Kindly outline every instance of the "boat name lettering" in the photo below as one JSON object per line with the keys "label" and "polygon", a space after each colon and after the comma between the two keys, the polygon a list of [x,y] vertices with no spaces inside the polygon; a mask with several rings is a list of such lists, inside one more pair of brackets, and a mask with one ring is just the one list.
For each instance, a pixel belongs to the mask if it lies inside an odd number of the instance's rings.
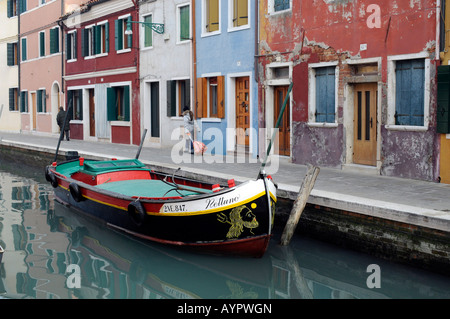
{"label": "boat name lettering", "polygon": [[186,212],[186,205],[184,204],[172,204],[170,205],[164,205],[164,213],[179,212]]}
{"label": "boat name lettering", "polygon": [[239,201],[240,196],[238,195],[230,198],[227,198],[223,196],[218,198],[211,198],[206,200],[206,205],[205,209],[211,209],[216,208],[222,206],[233,204]]}

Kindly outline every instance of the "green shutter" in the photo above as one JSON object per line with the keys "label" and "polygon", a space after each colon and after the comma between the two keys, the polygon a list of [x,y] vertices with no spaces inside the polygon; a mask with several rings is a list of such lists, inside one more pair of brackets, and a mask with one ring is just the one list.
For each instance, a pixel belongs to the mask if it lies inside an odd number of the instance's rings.
{"label": "green shutter", "polygon": [[9,88],[9,110],[12,111],[14,110],[15,106],[15,89],[13,88]]}
{"label": "green shutter", "polygon": [[40,57],[45,56],[45,32],[40,32],[39,35],[40,51]]}
{"label": "green shutter", "polygon": [[27,40],[26,38],[22,38],[21,49],[21,51],[22,61],[26,61],[27,59]]}
{"label": "green shutter", "polygon": [[109,51],[109,23],[108,21],[105,25],[105,47],[106,45],[105,52],[108,53]]}
{"label": "green shutter", "polygon": [[7,65],[9,66],[13,66],[14,64],[14,44],[12,43],[7,43]]}
{"label": "green shutter", "polygon": [[[144,35],[145,33],[144,42],[144,47],[151,47],[152,45],[152,39],[153,33],[152,29],[148,27],[144,27]],[[151,15],[144,17],[144,22],[147,23],[152,23],[152,17]]]}
{"label": "green shutter", "polygon": [[89,55],[89,44],[88,31],[87,29],[83,29],[82,31],[81,38],[81,46],[82,56],[85,57]]}
{"label": "green shutter", "polygon": [[37,90],[37,112],[42,112],[42,92],[41,90]]}
{"label": "green shutter", "polygon": [[177,107],[176,102],[176,81],[167,81],[167,116],[169,117],[176,116],[176,111]]}
{"label": "green shutter", "polygon": [[101,26],[95,26],[93,27],[94,39],[94,53],[96,54],[100,54],[101,52]]}
{"label": "green shutter", "polygon": [[437,89],[437,132],[444,134],[450,134],[450,66],[448,65],[438,66],[438,73],[437,78],[438,82]]}
{"label": "green shutter", "polygon": [[116,51],[124,49],[123,48],[123,20],[116,20],[115,23],[115,47]]}
{"label": "green shutter", "polygon": [[[132,44],[133,34],[129,34],[131,35],[127,35],[128,47],[129,48],[131,49],[132,48]],[[131,17],[130,15],[127,19],[127,22],[131,24]]]}
{"label": "green shutter", "polygon": [[182,41],[189,40],[190,38],[190,31],[189,12],[189,6],[185,6],[180,8],[180,39],[178,40]]}
{"label": "green shutter", "polygon": [[11,1],[13,0],[7,0],[7,17],[9,18],[13,16],[13,6]]}
{"label": "green shutter", "polygon": [[57,28],[53,28],[55,29],[50,29],[50,54],[58,53],[59,51],[59,29]]}
{"label": "green shutter", "polygon": [[27,112],[28,110],[28,96],[27,91],[23,91],[21,92],[20,101],[20,112]]}
{"label": "green shutter", "polygon": [[47,111],[46,104],[46,91],[44,88],[42,91],[42,111],[45,112]]}
{"label": "green shutter", "polygon": [[113,88],[107,88],[107,120],[110,121],[116,121],[117,119],[117,97],[116,90]]}
{"label": "green shutter", "polygon": [[124,108],[124,120],[126,121],[130,121],[130,86],[124,86],[123,102]]}

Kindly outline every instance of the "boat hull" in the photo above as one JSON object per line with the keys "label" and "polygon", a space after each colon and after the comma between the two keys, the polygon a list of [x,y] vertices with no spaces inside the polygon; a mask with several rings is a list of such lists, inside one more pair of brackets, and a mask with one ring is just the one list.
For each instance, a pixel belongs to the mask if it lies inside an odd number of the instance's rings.
{"label": "boat hull", "polygon": [[[119,194],[57,174],[55,170],[50,167],[50,171],[55,175],[57,183],[53,183],[56,199],[62,203],[72,207],[83,213],[105,222],[108,226],[144,240],[185,247],[199,251],[216,254],[228,254],[261,257],[265,252],[271,236],[274,210],[276,199],[276,188],[270,179],[264,177],[215,193],[162,200],[155,200]],[[75,196],[71,190],[73,185],[77,186],[79,197]]]}

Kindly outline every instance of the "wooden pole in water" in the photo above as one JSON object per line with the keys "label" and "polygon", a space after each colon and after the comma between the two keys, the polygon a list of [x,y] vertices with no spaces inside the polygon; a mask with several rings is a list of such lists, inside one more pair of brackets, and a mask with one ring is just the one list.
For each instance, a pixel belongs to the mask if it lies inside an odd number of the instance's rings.
{"label": "wooden pole in water", "polygon": [[284,246],[290,245],[289,244],[296,228],[302,213],[306,205],[309,196],[313,188],[318,175],[320,171],[320,168],[307,164],[307,172],[302,184],[297,198],[295,201],[281,238],[281,245]]}

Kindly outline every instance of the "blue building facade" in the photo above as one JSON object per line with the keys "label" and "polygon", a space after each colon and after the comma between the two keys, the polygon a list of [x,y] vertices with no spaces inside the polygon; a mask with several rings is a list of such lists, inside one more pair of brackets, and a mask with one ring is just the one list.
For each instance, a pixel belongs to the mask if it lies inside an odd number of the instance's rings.
{"label": "blue building facade", "polygon": [[202,133],[203,142],[208,145],[208,153],[225,155],[236,152],[243,152],[254,158],[258,153],[258,88],[255,75],[255,48],[256,34],[255,30],[257,21],[256,8],[257,2],[249,0],[239,1],[211,0],[196,0],[195,5],[195,27],[196,45],[195,74],[196,78],[195,89],[196,93],[195,114]]}

